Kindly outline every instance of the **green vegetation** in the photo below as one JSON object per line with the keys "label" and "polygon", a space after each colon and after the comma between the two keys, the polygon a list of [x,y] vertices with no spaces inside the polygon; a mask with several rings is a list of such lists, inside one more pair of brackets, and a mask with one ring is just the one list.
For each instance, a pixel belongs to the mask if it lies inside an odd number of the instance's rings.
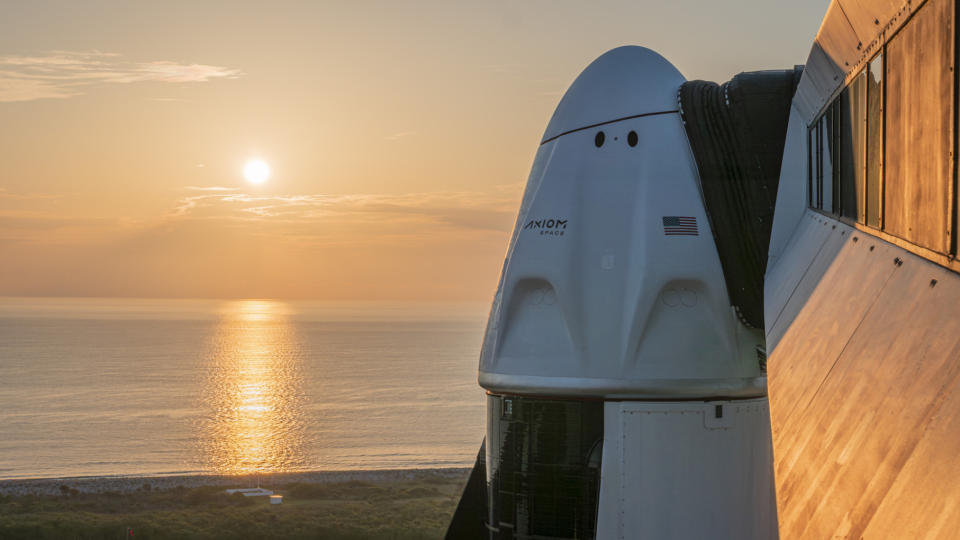
{"label": "green vegetation", "polygon": [[60,496],[0,496],[0,539],[126,539],[129,529],[137,539],[303,538],[318,539],[407,539],[442,538],[457,502],[463,481],[455,479],[426,479],[422,480],[369,483],[355,482],[320,484],[297,483],[270,488],[285,496],[282,505],[270,505],[267,498],[224,494],[224,488],[212,486],[153,491],[147,486],[135,493],[82,494],[63,485]]}

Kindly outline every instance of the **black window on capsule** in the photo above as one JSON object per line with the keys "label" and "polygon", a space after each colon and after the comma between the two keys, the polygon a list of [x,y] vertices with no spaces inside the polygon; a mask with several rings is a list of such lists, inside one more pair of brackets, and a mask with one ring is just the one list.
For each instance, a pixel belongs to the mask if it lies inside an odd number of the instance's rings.
{"label": "black window on capsule", "polygon": [[594,141],[597,148],[601,147],[604,143],[605,139],[605,135],[603,131],[599,131],[595,136],[595,137]]}
{"label": "black window on capsule", "polygon": [[629,146],[634,147],[638,144],[638,136],[636,132],[634,131],[630,131],[627,137],[627,141]]}

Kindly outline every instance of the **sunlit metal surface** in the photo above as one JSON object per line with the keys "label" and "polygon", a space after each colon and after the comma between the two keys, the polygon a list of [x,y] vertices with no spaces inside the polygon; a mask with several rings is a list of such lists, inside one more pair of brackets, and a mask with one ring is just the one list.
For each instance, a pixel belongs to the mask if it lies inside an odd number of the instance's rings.
{"label": "sunlit metal surface", "polygon": [[303,467],[303,398],[300,349],[292,326],[289,321],[286,307],[282,302],[250,300],[230,303],[225,309],[208,358],[208,378],[204,392],[204,403],[210,412],[201,424],[201,452],[208,468],[223,474],[240,474],[289,471]]}

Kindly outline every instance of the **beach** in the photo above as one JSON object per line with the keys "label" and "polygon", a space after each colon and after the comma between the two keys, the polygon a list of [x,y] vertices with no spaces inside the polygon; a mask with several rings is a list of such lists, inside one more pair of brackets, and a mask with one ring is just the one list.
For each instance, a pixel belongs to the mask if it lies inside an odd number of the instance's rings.
{"label": "beach", "polygon": [[38,495],[43,496],[62,495],[64,486],[79,493],[91,494],[113,492],[125,494],[146,491],[213,486],[228,488],[262,487],[268,489],[296,483],[327,484],[350,482],[387,483],[409,481],[441,481],[465,479],[471,468],[434,468],[427,469],[363,470],[260,474],[256,475],[194,475],[148,476],[84,477],[0,480],[0,495],[9,496]]}
{"label": "beach", "polygon": [[[442,538],[470,471],[466,468],[306,472],[239,476],[216,475],[93,477],[49,479],[21,479],[0,481],[0,538],[119,538],[132,532],[136,538],[409,538]],[[284,496],[282,505],[270,505],[268,498],[226,494],[226,489],[258,486]]]}

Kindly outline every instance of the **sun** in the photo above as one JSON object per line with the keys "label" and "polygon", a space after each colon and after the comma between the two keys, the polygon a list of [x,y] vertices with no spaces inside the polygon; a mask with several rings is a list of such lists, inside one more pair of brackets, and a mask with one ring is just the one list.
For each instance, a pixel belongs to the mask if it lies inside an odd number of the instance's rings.
{"label": "sun", "polygon": [[269,179],[271,172],[269,165],[265,161],[258,159],[254,159],[247,162],[243,170],[243,175],[246,180],[252,184],[263,184]]}

